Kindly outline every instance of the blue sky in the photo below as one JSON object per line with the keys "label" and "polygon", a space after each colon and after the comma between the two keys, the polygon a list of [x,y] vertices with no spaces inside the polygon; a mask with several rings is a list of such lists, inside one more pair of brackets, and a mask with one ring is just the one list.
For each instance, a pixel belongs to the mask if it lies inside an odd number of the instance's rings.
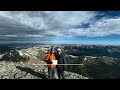
{"label": "blue sky", "polygon": [[113,45],[120,45],[120,41],[119,43],[120,37],[120,11],[0,11],[0,44],[5,43],[37,43],[56,44],[94,44]]}

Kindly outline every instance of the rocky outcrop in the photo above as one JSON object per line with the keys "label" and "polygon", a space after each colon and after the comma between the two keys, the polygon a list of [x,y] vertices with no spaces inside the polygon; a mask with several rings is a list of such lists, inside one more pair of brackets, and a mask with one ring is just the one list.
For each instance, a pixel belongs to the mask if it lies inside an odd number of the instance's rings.
{"label": "rocky outcrop", "polygon": [[[6,61],[1,61],[0,64],[0,79],[48,79],[48,73],[47,73],[48,71],[46,67],[42,67],[38,65],[35,66],[31,68],[23,66],[21,63],[18,63]],[[65,79],[88,79],[88,78],[78,74],[70,72],[65,71]],[[56,79],[58,79],[57,77],[56,75]]]}
{"label": "rocky outcrop", "polygon": [[[44,60],[45,52],[48,49],[44,48],[46,49],[42,48],[34,47],[25,49],[17,50],[12,50],[7,52],[0,56],[1,57],[0,60],[0,79],[48,79],[48,70],[47,66],[43,65],[39,65],[40,63],[44,64],[46,63],[42,60]],[[66,71],[65,72],[65,79],[88,79],[88,78],[83,76],[79,74]],[[55,78],[58,79],[57,74],[56,72]],[[27,62],[24,62],[25,61]]]}
{"label": "rocky outcrop", "polygon": [[68,79],[89,79],[89,78],[79,74],[70,72],[65,71],[65,78]]}
{"label": "rocky outcrop", "polygon": [[0,59],[2,61],[14,61],[12,62],[24,61],[29,60],[29,57],[25,56],[24,57],[20,55],[21,54],[17,51],[19,50],[12,50],[10,51],[9,51],[2,55],[2,57]]}
{"label": "rocky outcrop", "polygon": [[0,54],[0,59],[4,56]]}

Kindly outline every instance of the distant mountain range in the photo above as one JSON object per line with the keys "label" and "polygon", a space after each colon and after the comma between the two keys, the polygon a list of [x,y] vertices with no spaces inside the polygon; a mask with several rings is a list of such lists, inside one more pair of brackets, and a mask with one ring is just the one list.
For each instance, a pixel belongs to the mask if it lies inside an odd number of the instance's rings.
{"label": "distant mountain range", "polygon": [[[19,43],[17,44],[16,43],[14,44],[14,43],[13,44],[0,44],[0,53],[4,53],[9,51],[17,49],[16,50],[25,49],[26,48],[32,47],[34,46],[37,45],[37,44],[32,44],[32,43]],[[38,44],[39,45],[39,44]]]}
{"label": "distant mountain range", "polygon": [[[39,64],[47,64],[44,62],[44,58],[46,53],[45,51],[47,50],[48,46],[44,45],[46,46],[41,47],[39,46],[35,46],[27,48],[21,49],[20,50],[15,47],[15,49],[13,50],[7,51],[2,54],[1,53],[0,60],[0,64],[1,66],[0,73],[1,71],[0,75],[0,79],[47,79],[48,73],[47,73],[48,71],[47,66],[43,65],[42,66],[40,65],[36,65]],[[89,78],[74,72],[66,71],[65,72],[65,79],[89,79]],[[56,77],[57,79],[57,76]]]}
{"label": "distant mountain range", "polygon": [[91,46],[87,45],[89,46],[86,45],[82,46],[81,44],[80,46],[74,45],[72,46],[70,45],[66,46],[65,45],[64,50],[67,52],[65,53],[71,54],[75,56],[84,56],[82,55],[89,56],[97,56],[95,57],[106,56],[116,58],[120,58],[120,47],[118,46],[103,46],[89,45]]}
{"label": "distant mountain range", "polygon": [[[66,71],[68,71],[76,73],[84,76],[89,78],[98,79],[104,79],[111,78],[113,79],[120,78],[120,46],[109,46],[91,45],[68,45],[48,45],[30,44],[9,44],[5,45],[3,44],[1,45],[0,46],[0,53],[4,56],[0,59],[2,60],[11,61],[17,61],[17,62],[22,59],[24,60],[34,59],[34,56],[38,58],[42,61],[44,61],[44,57],[47,49],[48,48],[52,46],[56,49],[59,47],[60,48],[61,48],[64,53],[66,58],[67,64],[84,64],[82,65],[70,65],[66,66]],[[22,56],[22,52],[24,55],[23,55],[24,57],[19,56],[20,52]],[[18,53],[19,52],[19,55]],[[26,57],[27,56],[29,57]]]}
{"label": "distant mountain range", "polygon": [[81,74],[90,78],[101,79],[113,78],[112,79],[120,78],[120,47],[116,46],[95,46],[93,45],[89,46],[85,45],[87,46],[77,45],[79,46],[75,45],[69,45],[64,47],[64,50],[66,54],[67,63],[72,63],[77,64],[75,63],[79,64],[80,63],[84,65],[80,66],[77,65],[75,67],[74,65],[72,66],[67,66],[67,70],[73,71],[77,73]]}

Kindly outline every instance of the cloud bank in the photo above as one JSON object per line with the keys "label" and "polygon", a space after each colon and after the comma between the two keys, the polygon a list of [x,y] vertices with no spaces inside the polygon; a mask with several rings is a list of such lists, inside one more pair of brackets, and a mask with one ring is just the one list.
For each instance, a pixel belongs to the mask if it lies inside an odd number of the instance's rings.
{"label": "cloud bank", "polygon": [[[57,40],[61,38],[68,39],[74,37],[82,37],[80,36],[89,37],[100,37],[114,35],[120,35],[120,17],[106,17],[103,13],[91,11],[0,11],[0,41],[41,41],[52,41]],[[104,16],[102,17],[98,19],[98,18],[96,17],[100,15],[102,15]]]}

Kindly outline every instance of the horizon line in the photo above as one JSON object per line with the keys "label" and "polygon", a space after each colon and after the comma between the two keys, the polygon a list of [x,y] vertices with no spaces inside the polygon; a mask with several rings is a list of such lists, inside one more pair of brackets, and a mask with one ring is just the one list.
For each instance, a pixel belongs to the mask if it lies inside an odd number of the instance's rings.
{"label": "horizon line", "polygon": [[0,45],[3,44],[35,44],[48,45],[94,45],[107,46],[120,46],[120,45],[119,45],[115,44],[117,45],[113,44],[89,44],[77,43],[58,43],[60,44],[48,43],[49,44],[45,43],[37,43],[27,42],[23,42],[21,43],[0,43]]}

